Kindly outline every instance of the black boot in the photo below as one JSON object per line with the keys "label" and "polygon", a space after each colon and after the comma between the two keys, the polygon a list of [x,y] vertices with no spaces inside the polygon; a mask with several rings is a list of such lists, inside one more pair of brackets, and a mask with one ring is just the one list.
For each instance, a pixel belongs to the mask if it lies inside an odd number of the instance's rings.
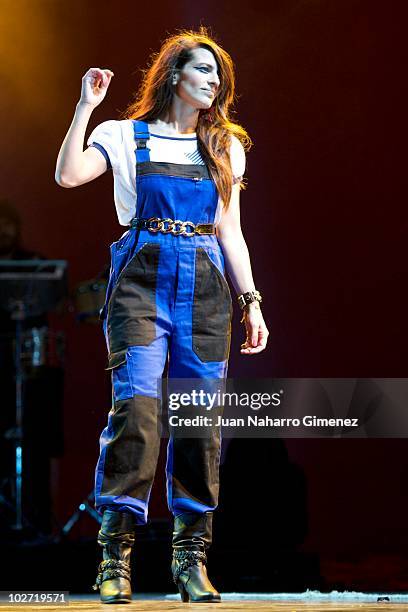
{"label": "black boot", "polygon": [[107,510],[105,510],[100,531],[98,535],[98,542],[103,548],[103,560],[99,566],[96,583],[93,587],[94,590],[100,589],[100,598],[103,603],[130,603],[132,595],[131,590],[130,556],[135,537],[135,520],[133,514]]}
{"label": "black boot", "polygon": [[178,588],[183,602],[221,602],[221,596],[211,583],[208,577],[206,569],[206,551],[211,543],[212,529],[212,513],[201,514],[188,513],[175,517],[173,537],[173,552],[172,569],[173,579]]}

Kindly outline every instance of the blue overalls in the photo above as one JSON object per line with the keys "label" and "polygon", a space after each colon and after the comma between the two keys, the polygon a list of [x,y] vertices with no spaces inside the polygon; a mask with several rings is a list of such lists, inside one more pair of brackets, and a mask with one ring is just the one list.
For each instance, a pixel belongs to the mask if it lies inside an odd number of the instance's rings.
{"label": "blue overalls", "polygon": [[[224,256],[215,234],[187,236],[132,228],[111,246],[111,270],[105,306],[102,315],[109,356],[109,367],[112,371],[113,405],[108,417],[108,422],[100,437],[100,453],[95,475],[95,508],[101,513],[106,509],[135,513],[137,524],[146,524],[149,498],[157,464],[160,442],[158,415],[160,409],[157,382],[162,376],[168,355],[168,377],[173,378],[199,378],[222,379],[226,377],[230,347],[232,308],[230,291],[224,276]],[[156,217],[205,224],[214,223],[218,199],[217,189],[205,165],[150,162],[148,143],[150,136],[147,122],[133,121],[136,150],[136,181],[137,203],[136,218]],[[175,517],[210,515],[217,505],[219,484],[218,475],[221,436],[218,431],[212,438],[169,438],[166,469],[168,507]],[[208,529],[204,529],[203,538],[210,537]]]}

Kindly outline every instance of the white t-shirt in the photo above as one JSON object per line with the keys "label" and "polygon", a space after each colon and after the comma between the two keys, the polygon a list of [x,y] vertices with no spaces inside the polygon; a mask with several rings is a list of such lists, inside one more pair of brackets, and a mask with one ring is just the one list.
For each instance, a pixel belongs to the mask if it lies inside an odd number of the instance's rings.
{"label": "white t-shirt", "polygon": [[[136,212],[136,163],[134,131],[132,120],[108,120],[98,125],[91,133],[87,142],[88,146],[95,144],[102,148],[101,153],[106,153],[113,171],[114,181],[114,199],[120,225],[129,225]],[[198,150],[196,134],[188,134],[176,137],[167,137],[155,134],[153,126],[149,126],[150,137],[148,144],[150,151],[150,161],[155,162],[167,162],[183,164],[200,164],[204,163]],[[238,138],[232,135],[230,153],[232,170],[234,182],[239,182],[244,173],[246,160],[244,150]],[[219,223],[222,213],[222,202],[219,198],[214,222],[215,226]]]}

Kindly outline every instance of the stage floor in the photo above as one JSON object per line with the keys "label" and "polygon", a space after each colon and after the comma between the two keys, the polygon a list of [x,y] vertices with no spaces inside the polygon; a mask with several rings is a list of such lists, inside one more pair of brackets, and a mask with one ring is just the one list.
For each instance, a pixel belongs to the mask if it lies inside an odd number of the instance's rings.
{"label": "stage floor", "polygon": [[[132,603],[111,605],[105,609],[111,611],[117,610],[133,612],[152,611],[189,610],[191,606],[202,611],[211,610],[261,610],[265,612],[299,612],[303,611],[316,612],[327,610],[331,612],[353,610],[363,610],[364,612],[388,610],[408,610],[408,594],[379,594],[357,593],[350,592],[340,593],[335,592],[324,594],[317,592],[308,592],[299,594],[222,593],[223,602],[217,603],[183,604],[178,595],[156,594],[134,594]],[[101,604],[98,595],[91,595],[69,594],[69,606],[37,605],[18,606],[0,605],[0,612],[12,611],[18,608],[26,610],[62,610],[67,608],[81,612],[96,610],[101,610]],[[380,602],[378,598],[389,598]]]}

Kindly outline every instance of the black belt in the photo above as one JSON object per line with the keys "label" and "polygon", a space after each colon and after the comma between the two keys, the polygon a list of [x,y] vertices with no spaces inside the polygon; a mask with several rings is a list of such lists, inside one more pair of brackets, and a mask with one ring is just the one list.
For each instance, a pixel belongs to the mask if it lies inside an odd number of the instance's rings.
{"label": "black belt", "polygon": [[174,235],[182,235],[187,237],[191,237],[197,234],[200,235],[208,235],[216,233],[214,224],[195,224],[190,221],[173,220],[169,218],[164,218],[152,217],[148,219],[134,217],[131,222],[130,227],[138,229],[146,229],[154,233],[161,232],[165,234],[170,233]]}

